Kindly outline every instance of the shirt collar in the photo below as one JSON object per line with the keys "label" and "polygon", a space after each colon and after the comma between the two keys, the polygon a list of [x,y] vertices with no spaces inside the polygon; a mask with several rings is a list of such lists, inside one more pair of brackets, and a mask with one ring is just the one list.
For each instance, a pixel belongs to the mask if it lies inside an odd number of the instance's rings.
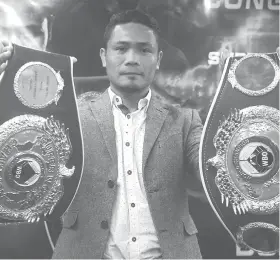
{"label": "shirt collar", "polygon": [[[112,107],[113,106],[118,107],[118,106],[123,104],[121,97],[120,97],[113,92],[113,91],[110,86],[108,89],[108,91]],[[144,98],[139,100],[138,105],[138,109],[140,110],[145,107],[147,109],[149,105],[151,98],[151,90],[149,87],[149,90],[147,94]]]}

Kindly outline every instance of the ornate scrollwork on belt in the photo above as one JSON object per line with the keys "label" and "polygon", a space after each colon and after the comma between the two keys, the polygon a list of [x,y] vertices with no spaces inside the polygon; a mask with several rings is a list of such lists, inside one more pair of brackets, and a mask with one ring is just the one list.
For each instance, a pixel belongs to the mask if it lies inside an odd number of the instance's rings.
{"label": "ornate scrollwork on belt", "polygon": [[264,95],[271,91],[278,85],[280,77],[280,72],[279,67],[276,63],[272,58],[265,54],[257,53],[252,54],[248,54],[242,58],[233,62],[229,70],[228,75],[228,80],[231,84],[233,88],[236,88],[243,93],[250,96],[259,96]]}
{"label": "ornate scrollwork on belt", "polygon": [[52,209],[63,195],[62,177],[71,177],[74,172],[75,167],[68,169],[66,165],[72,151],[71,143],[69,137],[68,131],[63,124],[56,120],[52,117],[46,118],[34,115],[22,115],[13,118],[7,121],[0,126],[0,217],[13,220],[26,220],[30,222],[38,221],[41,215],[46,214]]}
{"label": "ornate scrollwork on belt", "polygon": [[278,251],[279,235],[279,228],[272,224],[261,222],[252,222],[248,224],[239,228],[237,232],[237,242],[240,246],[244,246],[249,248],[259,253],[270,255]]}
{"label": "ornate scrollwork on belt", "polygon": [[279,202],[280,202],[279,189],[279,111],[274,108],[266,106],[254,106],[239,110],[233,110],[230,115],[221,122],[213,141],[216,149],[216,156],[208,160],[208,164],[214,165],[217,169],[217,174],[215,178],[215,182],[220,192],[222,203],[226,203],[226,206],[231,206],[235,214],[245,214],[248,212],[256,214],[270,214],[279,210]]}

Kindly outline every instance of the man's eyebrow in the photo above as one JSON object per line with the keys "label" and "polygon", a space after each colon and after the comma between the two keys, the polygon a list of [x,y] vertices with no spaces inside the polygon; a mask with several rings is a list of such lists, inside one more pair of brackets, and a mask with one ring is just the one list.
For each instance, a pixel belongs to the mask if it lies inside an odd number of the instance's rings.
{"label": "man's eyebrow", "polygon": [[127,45],[130,44],[134,44],[142,46],[148,46],[153,47],[154,45],[149,42],[138,42],[122,41],[118,41],[112,44],[116,45],[121,44]]}
{"label": "man's eyebrow", "polygon": [[149,42],[139,42],[136,44],[143,46],[148,46],[153,47],[154,45]]}
{"label": "man's eyebrow", "polygon": [[115,42],[112,43],[116,44],[128,44],[130,42],[126,41],[119,41]]}

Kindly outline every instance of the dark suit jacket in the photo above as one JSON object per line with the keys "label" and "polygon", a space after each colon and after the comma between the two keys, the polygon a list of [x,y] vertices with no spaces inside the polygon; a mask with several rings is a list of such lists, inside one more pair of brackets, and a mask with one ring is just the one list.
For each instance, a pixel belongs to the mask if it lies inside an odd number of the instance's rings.
{"label": "dark suit jacket", "polygon": [[[183,259],[190,258],[201,258],[200,252],[196,236],[197,230],[189,213],[188,198],[188,190],[192,185],[189,179],[195,175],[199,176],[198,155],[202,125],[197,112],[191,109],[180,109],[170,105],[162,105],[153,94],[147,113],[147,117],[143,156],[143,167],[144,183],[152,216],[156,229],[163,254],[163,258],[179,258]],[[82,129],[84,150],[84,164],[82,177],[75,197],[63,217],[63,228],[54,251],[53,258],[102,258],[108,238],[113,205],[116,195],[117,183],[117,157],[114,125],[108,90],[98,98],[78,104]]]}

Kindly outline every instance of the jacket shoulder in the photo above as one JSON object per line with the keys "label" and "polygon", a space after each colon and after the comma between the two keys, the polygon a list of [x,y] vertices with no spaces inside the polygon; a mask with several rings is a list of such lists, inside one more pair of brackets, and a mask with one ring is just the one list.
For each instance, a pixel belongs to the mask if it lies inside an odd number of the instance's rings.
{"label": "jacket shoulder", "polygon": [[89,101],[94,101],[99,98],[102,94],[102,92],[93,91],[90,91],[83,93],[78,96],[77,100],[79,105],[81,105]]}
{"label": "jacket shoulder", "polygon": [[92,102],[93,102],[99,99],[102,94],[101,92],[91,91],[87,92],[86,92],[78,96],[77,101],[77,103],[79,110],[84,110],[88,108],[91,101]]}

